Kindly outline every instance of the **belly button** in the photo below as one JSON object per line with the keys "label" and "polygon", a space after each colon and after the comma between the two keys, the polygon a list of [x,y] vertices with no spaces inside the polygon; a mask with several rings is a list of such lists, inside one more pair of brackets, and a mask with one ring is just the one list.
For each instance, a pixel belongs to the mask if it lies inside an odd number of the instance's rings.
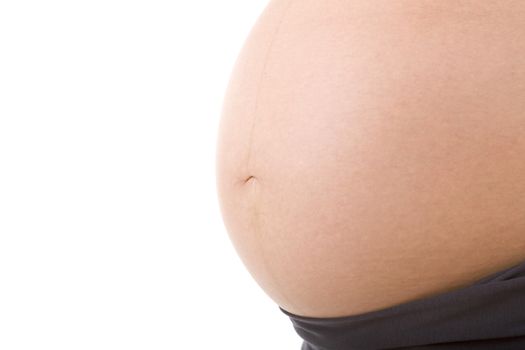
{"label": "belly button", "polygon": [[250,176],[244,180],[244,184],[248,184],[253,183],[257,180],[254,176]]}

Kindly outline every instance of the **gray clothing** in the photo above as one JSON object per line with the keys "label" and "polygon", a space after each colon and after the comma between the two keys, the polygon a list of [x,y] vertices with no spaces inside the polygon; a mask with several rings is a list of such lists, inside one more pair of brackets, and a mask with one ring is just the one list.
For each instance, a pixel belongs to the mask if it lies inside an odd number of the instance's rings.
{"label": "gray clothing", "polygon": [[319,318],[307,317],[295,315],[279,307],[282,312],[289,317],[295,330],[304,341],[301,350],[385,350],[389,349],[476,350],[525,350],[525,260],[522,263],[487,276],[468,286],[430,297],[411,301],[380,310],[347,317]]}

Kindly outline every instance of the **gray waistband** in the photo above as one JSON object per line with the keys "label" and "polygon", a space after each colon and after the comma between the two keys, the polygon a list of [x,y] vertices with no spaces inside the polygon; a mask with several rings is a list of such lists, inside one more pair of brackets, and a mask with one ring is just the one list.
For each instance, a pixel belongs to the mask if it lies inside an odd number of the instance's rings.
{"label": "gray waistband", "polygon": [[321,318],[306,317],[295,315],[279,307],[281,311],[289,317],[297,333],[304,340],[302,350],[340,350],[419,349],[509,349],[525,349],[525,260],[522,263],[487,276],[466,287],[430,297],[416,300],[380,310],[347,317]]}

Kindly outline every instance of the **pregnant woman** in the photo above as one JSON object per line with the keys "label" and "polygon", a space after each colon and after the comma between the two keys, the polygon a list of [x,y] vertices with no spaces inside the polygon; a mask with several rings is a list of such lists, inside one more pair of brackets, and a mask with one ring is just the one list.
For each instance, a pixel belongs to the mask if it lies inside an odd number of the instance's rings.
{"label": "pregnant woman", "polygon": [[399,349],[525,349],[525,1],[442,0],[271,0],[259,18],[239,54],[225,97],[217,144],[217,190],[225,226],[239,256],[255,280],[293,324],[306,350]]}

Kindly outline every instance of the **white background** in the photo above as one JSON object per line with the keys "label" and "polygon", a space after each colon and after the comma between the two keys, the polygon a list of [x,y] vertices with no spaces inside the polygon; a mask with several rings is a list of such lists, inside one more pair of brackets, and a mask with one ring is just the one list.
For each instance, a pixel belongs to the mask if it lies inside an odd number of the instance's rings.
{"label": "white background", "polygon": [[299,350],[300,340],[289,321],[250,276],[233,249],[220,217],[215,185],[215,145],[222,101],[231,70],[245,38],[268,1],[259,0],[123,1],[110,0],[70,1],[0,1],[0,350],[29,349],[186,349]]}

